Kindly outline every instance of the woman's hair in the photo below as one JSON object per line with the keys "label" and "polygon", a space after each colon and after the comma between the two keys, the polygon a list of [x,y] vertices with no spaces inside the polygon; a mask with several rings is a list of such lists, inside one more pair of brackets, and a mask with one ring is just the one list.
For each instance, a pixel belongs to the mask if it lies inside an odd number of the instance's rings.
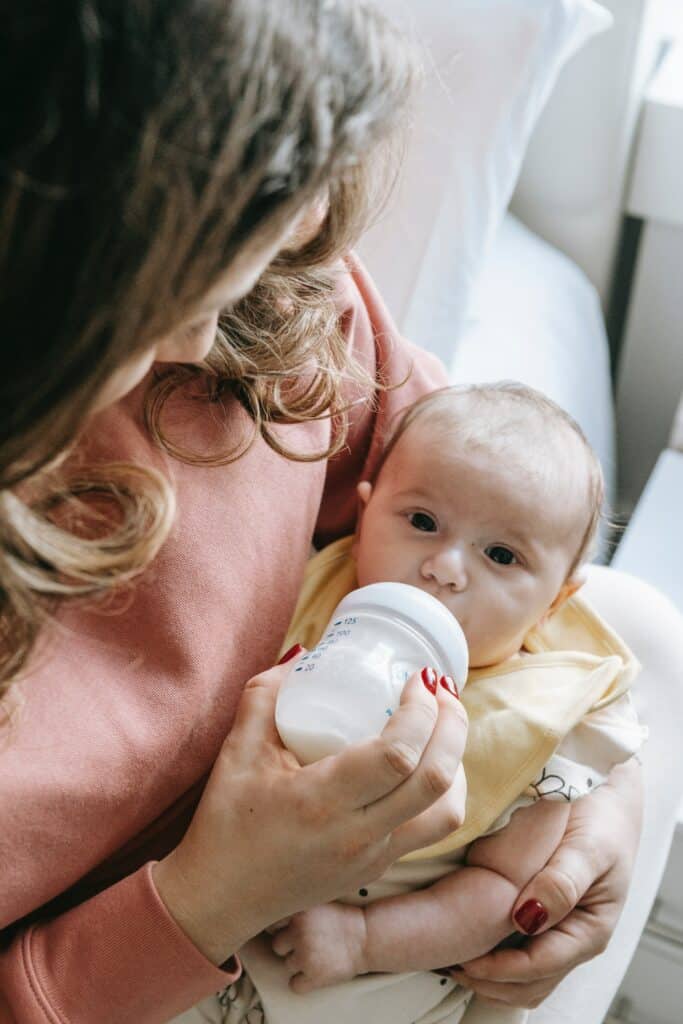
{"label": "woman's hair", "polygon": [[[165,436],[162,415],[165,398],[188,378],[200,376],[208,401],[229,388],[252,416],[255,432],[284,455],[268,423],[343,413],[343,382],[348,377],[370,383],[346,352],[333,302],[330,263],[357,238],[379,200],[377,160],[388,170],[392,140],[403,117],[415,67],[405,43],[370,6],[351,0],[30,0],[4,12],[0,88],[14,100],[7,104],[0,143],[0,325],[4,371],[0,376],[0,688],[23,667],[51,601],[71,596],[102,594],[137,574],[153,558],[169,529],[174,501],[166,480],[150,468],[84,466],[64,458],[105,383],[127,361],[197,314],[203,297],[241,257],[276,243],[298,212],[322,196],[329,196],[329,209],[318,235],[299,251],[280,253],[249,295],[224,314],[213,350],[202,367],[176,367],[159,376],[147,396],[146,417],[153,436],[174,455],[201,462]],[[242,447],[203,460],[224,462],[242,453]]]}
{"label": "woman's hair", "polygon": [[523,442],[533,453],[542,472],[556,465],[558,452],[567,458],[566,443],[569,436],[575,441],[585,459],[585,528],[567,573],[568,580],[579,567],[593,556],[605,498],[604,477],[600,463],[580,426],[565,410],[541,392],[520,382],[505,381],[445,387],[427,394],[397,415],[397,422],[389,425],[388,438],[375,471],[376,478],[401,437],[415,421],[429,419],[451,450],[479,448],[504,456],[517,451]]}

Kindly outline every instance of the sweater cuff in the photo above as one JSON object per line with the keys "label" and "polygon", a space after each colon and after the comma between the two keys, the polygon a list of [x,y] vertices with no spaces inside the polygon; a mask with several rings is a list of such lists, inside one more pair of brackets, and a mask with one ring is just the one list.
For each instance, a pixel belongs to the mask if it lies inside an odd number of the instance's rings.
{"label": "sweater cuff", "polygon": [[42,1003],[46,1018],[76,1024],[91,1024],[95,1020],[105,1020],[110,1024],[161,1024],[234,981],[242,971],[236,956],[219,968],[206,959],[171,916],[153,884],[152,861],[127,878],[52,921],[32,928],[23,937],[23,962],[34,995]]}

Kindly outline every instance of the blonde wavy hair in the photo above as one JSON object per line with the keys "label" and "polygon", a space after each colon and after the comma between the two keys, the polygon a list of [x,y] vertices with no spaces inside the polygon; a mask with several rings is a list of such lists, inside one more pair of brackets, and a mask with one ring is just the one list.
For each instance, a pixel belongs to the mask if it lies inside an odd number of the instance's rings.
{"label": "blonde wavy hair", "polygon": [[[374,386],[346,352],[333,302],[332,262],[359,236],[393,172],[392,152],[417,68],[408,46],[369,5],[353,0],[67,0],[34,12],[19,4],[5,19],[8,59],[0,69],[0,87],[16,96],[0,141],[0,326],[6,370],[0,381],[0,695],[25,667],[36,640],[56,601],[102,598],[134,579],[156,555],[174,519],[173,493],[164,477],[150,468],[125,464],[89,466],[70,454],[100,391],[118,368],[195,315],[208,292],[240,256],[272,245],[299,212],[323,194],[329,197],[328,213],[316,237],[299,251],[280,253],[250,294],[224,313],[214,347],[203,366],[175,366],[157,376],[146,395],[145,414],[151,434],[162,448],[187,461],[216,464],[239,457],[258,435],[287,458],[304,458],[280,447],[272,423],[332,416],[337,429],[323,458],[344,444],[344,388],[349,379]],[[208,454],[187,452],[163,430],[163,407],[170,393],[196,377],[208,402],[231,390],[252,416],[253,432],[236,449]]]}

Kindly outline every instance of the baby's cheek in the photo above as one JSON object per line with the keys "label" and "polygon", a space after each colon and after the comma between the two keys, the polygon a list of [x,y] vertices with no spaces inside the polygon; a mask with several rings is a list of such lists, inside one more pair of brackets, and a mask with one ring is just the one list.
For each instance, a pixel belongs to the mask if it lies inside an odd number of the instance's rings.
{"label": "baby's cheek", "polygon": [[487,614],[484,622],[475,623],[466,633],[468,644],[471,668],[485,667],[500,663],[515,654],[521,649],[524,637],[528,631],[525,621],[520,623],[519,618],[512,621],[507,619],[504,612],[494,612]]}

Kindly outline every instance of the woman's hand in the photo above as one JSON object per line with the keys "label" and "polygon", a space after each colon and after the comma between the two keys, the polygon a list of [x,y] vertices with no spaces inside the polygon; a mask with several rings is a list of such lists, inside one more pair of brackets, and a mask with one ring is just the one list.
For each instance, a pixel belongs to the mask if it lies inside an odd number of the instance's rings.
{"label": "woman's hand", "polygon": [[514,928],[535,937],[526,939],[519,948],[502,948],[452,970],[452,976],[492,1005],[537,1007],[573,968],[604,951],[615,927],[626,898],[640,835],[642,812],[642,783],[640,766],[633,760],[614,769],[607,783],[588,797],[573,803],[568,825],[563,841],[547,865],[522,892],[513,909]]}
{"label": "woman's hand", "polygon": [[273,722],[278,687],[292,664],[257,675],[247,683],[232,730],[223,745],[189,829],[178,847],[153,869],[159,894],[172,915],[205,956],[219,964],[265,926],[374,880],[398,857],[438,840],[457,827],[462,809],[459,794],[450,795],[465,743],[467,724],[464,708],[445,687],[435,686],[435,676],[415,673],[406,684],[400,706],[379,737],[347,748],[337,755],[304,767],[283,747]]}

